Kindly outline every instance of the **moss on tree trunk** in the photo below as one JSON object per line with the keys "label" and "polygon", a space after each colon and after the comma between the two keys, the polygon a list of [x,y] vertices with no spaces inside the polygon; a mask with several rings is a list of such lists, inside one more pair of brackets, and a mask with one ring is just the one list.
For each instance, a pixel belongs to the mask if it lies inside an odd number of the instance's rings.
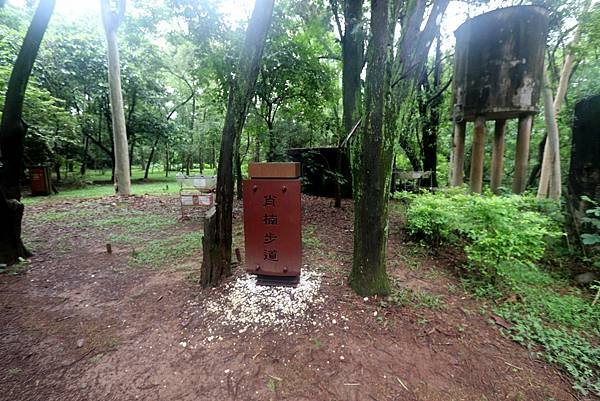
{"label": "moss on tree trunk", "polygon": [[350,285],[359,295],[388,294],[390,290],[386,269],[386,257],[389,186],[393,148],[393,141],[391,133],[384,129],[384,117],[385,101],[389,83],[389,75],[387,69],[388,48],[390,39],[388,17],[388,1],[371,0],[371,30],[372,34],[367,53],[367,67],[363,124],[352,145],[352,164],[355,211],[354,246],[353,265],[349,280]]}

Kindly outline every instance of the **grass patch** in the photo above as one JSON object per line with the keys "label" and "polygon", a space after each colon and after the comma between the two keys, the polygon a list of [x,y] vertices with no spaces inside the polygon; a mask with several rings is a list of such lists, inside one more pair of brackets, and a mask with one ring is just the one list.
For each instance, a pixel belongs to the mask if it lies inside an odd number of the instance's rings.
{"label": "grass patch", "polygon": [[441,310],[445,308],[443,295],[433,294],[422,289],[414,289],[402,287],[402,283],[397,280],[392,280],[392,290],[390,295],[383,301],[381,301],[380,306],[385,307],[391,304],[400,307],[405,307],[409,306],[417,308],[426,308],[434,310]]}
{"label": "grass patch", "polygon": [[159,268],[169,264],[172,268],[177,268],[177,262],[201,251],[202,246],[201,242],[202,238],[202,233],[198,232],[190,232],[168,238],[148,241],[142,250],[135,250],[128,264],[133,267],[142,267]]}
{"label": "grass patch", "polygon": [[29,260],[23,259],[21,257],[20,261],[10,266],[3,265],[5,264],[0,265],[0,274],[5,274],[11,276],[15,276],[23,273],[29,268],[30,264]]}
{"label": "grass patch", "polygon": [[102,358],[103,358],[104,354],[103,353],[99,353],[90,358],[90,362],[94,364],[99,363]]}
{"label": "grass patch", "polygon": [[164,216],[151,214],[139,211],[131,211],[127,210],[126,213],[121,213],[102,219],[96,220],[90,223],[91,226],[99,228],[119,228],[123,229],[128,233],[147,233],[150,231],[154,231],[163,229],[167,227],[175,225],[176,221],[170,219]]}
{"label": "grass patch", "polygon": [[313,225],[305,225],[302,229],[302,240],[303,246],[307,248],[318,249],[320,248],[322,244],[315,232],[317,228]]}
{"label": "grass patch", "polygon": [[76,223],[78,220],[88,218],[96,214],[95,210],[73,208],[72,210],[64,211],[53,211],[49,210],[27,217],[29,221],[35,224],[56,223]]}
{"label": "grass patch", "polygon": [[393,292],[388,298],[390,302],[398,306],[405,306],[422,307],[434,310],[442,310],[445,306],[442,295],[432,294],[422,289],[415,290],[408,288],[404,288]]}

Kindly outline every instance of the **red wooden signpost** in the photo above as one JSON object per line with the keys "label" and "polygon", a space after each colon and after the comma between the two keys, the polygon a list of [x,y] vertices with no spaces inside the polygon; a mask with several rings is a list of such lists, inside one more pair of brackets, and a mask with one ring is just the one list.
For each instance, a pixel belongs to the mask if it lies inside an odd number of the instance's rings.
{"label": "red wooden signpost", "polygon": [[302,259],[301,250],[301,220],[300,175],[299,163],[250,163],[249,168],[250,179],[243,182],[245,248],[246,254],[246,272],[259,275],[259,284],[276,285],[296,284],[299,280]]}

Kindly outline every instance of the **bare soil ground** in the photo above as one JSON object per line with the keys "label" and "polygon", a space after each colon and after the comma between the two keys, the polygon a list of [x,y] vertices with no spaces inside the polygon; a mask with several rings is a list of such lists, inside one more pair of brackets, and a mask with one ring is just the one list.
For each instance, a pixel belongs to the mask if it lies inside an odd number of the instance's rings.
{"label": "bare soil ground", "polygon": [[[301,324],[281,330],[273,329],[240,330],[222,324],[220,315],[201,313],[207,302],[223,297],[223,288],[203,290],[195,283],[201,259],[199,218],[179,222],[178,200],[170,197],[138,197],[116,202],[113,198],[46,201],[26,208],[25,237],[35,254],[29,267],[16,276],[0,275],[0,400],[427,400],[576,400],[564,373],[536,358],[533,353],[503,337],[486,304],[464,292],[454,272],[461,259],[451,254],[437,255],[403,238],[400,220],[391,220],[388,269],[396,285],[414,295],[403,306],[382,299],[357,297],[348,287],[346,279],[352,262],[352,204],[345,201],[343,209],[334,209],[327,198],[303,198],[304,264],[322,275],[321,294],[327,301],[307,315],[319,325]],[[235,207],[234,245],[243,249],[240,205]],[[112,243],[112,254],[106,253],[106,242]],[[245,273],[238,268],[231,280]]]}

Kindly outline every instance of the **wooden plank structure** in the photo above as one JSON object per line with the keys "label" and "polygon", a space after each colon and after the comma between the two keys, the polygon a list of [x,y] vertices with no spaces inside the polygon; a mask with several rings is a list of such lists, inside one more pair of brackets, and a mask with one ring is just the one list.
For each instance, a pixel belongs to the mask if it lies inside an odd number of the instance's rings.
{"label": "wooden plank structure", "polygon": [[476,17],[466,22],[457,29],[453,90],[454,94],[454,122],[453,160],[451,186],[460,186],[463,182],[465,139],[468,122],[474,122],[474,128],[470,169],[470,187],[473,192],[481,193],[483,186],[486,120],[495,120],[495,128],[492,155],[491,187],[494,192],[498,191],[502,180],[505,128],[507,119],[519,118],[515,167],[512,186],[513,193],[521,193],[525,188],[529,154],[529,146],[533,117],[538,112],[537,105],[541,92],[545,45],[548,28],[548,15],[545,9],[535,6],[516,6],[496,10]]}

